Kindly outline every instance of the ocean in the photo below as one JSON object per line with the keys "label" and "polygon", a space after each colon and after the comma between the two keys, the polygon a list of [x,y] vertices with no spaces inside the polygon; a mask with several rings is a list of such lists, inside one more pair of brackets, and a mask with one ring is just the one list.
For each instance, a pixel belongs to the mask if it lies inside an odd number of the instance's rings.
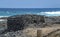
{"label": "ocean", "polygon": [[[9,16],[17,15],[28,14],[33,14],[42,15],[51,16],[55,15],[59,14],[60,16],[60,8],[0,8],[0,17]],[[50,13],[50,14],[49,15],[49,13]],[[57,13],[58,14],[56,14],[56,13]],[[51,15],[51,14],[52,14],[53,15]]]}

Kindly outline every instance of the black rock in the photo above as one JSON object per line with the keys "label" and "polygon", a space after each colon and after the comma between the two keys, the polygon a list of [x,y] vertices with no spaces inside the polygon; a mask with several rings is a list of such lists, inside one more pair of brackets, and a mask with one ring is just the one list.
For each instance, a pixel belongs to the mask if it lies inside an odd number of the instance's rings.
{"label": "black rock", "polygon": [[30,23],[33,27],[34,23],[37,25],[40,23],[44,23],[45,21],[44,20],[44,16],[40,15],[16,15],[14,16],[8,17],[7,20],[7,25],[8,31],[13,31],[22,30],[26,27],[27,27],[31,26],[29,25]]}

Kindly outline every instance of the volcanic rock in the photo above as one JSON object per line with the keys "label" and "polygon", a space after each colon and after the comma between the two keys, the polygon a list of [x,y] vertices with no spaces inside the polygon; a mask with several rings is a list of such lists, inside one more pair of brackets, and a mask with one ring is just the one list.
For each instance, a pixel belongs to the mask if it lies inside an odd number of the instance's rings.
{"label": "volcanic rock", "polygon": [[45,23],[44,16],[40,15],[14,15],[16,16],[12,16],[7,19],[7,25],[8,31],[13,31],[22,30],[28,27],[43,27],[43,25],[44,21]]}

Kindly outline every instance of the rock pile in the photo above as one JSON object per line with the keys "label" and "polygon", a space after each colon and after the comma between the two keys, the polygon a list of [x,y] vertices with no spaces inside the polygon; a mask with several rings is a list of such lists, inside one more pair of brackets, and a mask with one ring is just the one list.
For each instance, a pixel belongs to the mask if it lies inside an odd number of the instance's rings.
{"label": "rock pile", "polygon": [[[8,30],[9,31],[13,31],[22,30],[28,27],[43,27],[43,23],[45,22],[44,17],[44,16],[39,15],[41,16],[37,15],[15,15],[17,16],[12,16],[7,19],[7,24],[8,28],[7,26]],[[41,26],[41,24],[42,24],[42,25]]]}

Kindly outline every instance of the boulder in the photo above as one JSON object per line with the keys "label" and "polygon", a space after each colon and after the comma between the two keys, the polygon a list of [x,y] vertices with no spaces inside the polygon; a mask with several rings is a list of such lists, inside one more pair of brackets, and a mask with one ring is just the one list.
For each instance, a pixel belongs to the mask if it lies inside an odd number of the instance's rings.
{"label": "boulder", "polygon": [[40,26],[41,27],[40,23],[44,23],[45,21],[44,20],[44,16],[40,15],[13,15],[15,16],[11,16],[7,18],[7,27],[8,31],[12,31],[23,30],[24,28],[31,27],[35,27],[38,26],[36,27]]}

